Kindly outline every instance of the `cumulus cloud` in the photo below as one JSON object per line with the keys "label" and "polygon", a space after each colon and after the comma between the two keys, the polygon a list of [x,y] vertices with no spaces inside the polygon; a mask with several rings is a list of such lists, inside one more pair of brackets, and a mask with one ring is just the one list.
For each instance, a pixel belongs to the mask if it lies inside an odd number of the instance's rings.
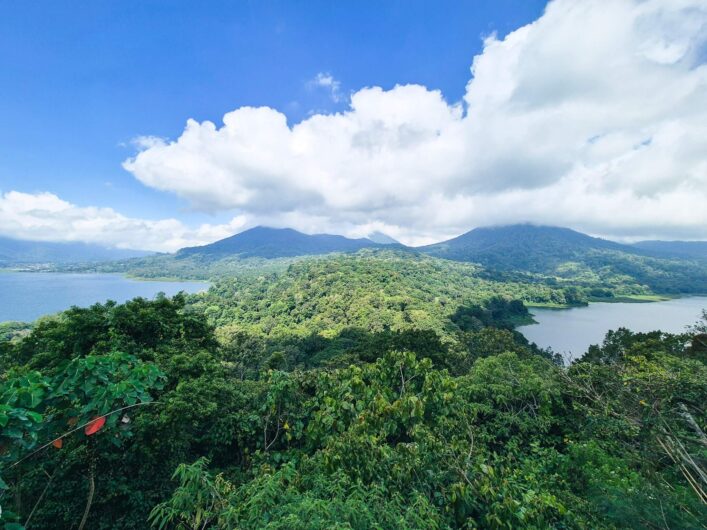
{"label": "cumulus cloud", "polygon": [[196,228],[189,228],[176,219],[150,220],[131,218],[122,215],[110,208],[80,207],[63,200],[51,193],[31,194],[11,191],[0,195],[0,235],[21,239],[41,241],[81,241],[119,248],[164,251],[173,251],[186,246],[201,245],[228,236],[241,229],[246,220],[242,217],[236,217],[229,223],[222,225],[204,224]]}
{"label": "cumulus cloud", "polygon": [[344,96],[341,92],[341,83],[337,80],[329,73],[319,72],[314,78],[307,83],[307,86],[311,88],[324,88],[328,93],[330,98],[333,102],[338,103],[344,100]]}
{"label": "cumulus cloud", "polygon": [[[226,114],[221,125],[190,120],[177,140],[144,139],[136,156],[124,162],[124,167],[145,185],[182,196],[196,207],[207,211],[236,210],[251,224],[262,221],[313,231],[336,231],[358,236],[379,229],[406,243],[422,243],[457,234],[479,225],[528,221],[564,225],[610,237],[656,237],[707,238],[707,5],[701,0],[557,0],[550,3],[542,17],[500,39],[493,35],[485,40],[483,52],[472,60],[471,75],[462,102],[447,102],[440,92],[416,85],[364,88],[352,94],[346,112],[316,115],[290,126],[284,114],[269,107],[242,107]],[[335,79],[321,73],[320,84],[334,88]]]}

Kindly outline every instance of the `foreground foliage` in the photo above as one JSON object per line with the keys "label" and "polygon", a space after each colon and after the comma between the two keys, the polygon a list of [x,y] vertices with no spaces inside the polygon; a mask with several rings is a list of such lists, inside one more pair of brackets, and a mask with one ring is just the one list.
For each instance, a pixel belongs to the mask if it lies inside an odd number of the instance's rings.
{"label": "foreground foliage", "polygon": [[[205,297],[141,300],[72,310],[37,323],[25,339],[3,343],[0,383],[2,521],[6,528],[146,528],[342,528],[704,528],[705,508],[707,349],[703,347],[704,328],[679,336],[618,330],[570,367],[562,367],[551,353],[536,349],[511,328],[528,314],[522,304],[496,295],[493,285],[442,270],[439,283],[425,287],[414,274],[436,265],[425,258],[376,293],[370,287],[393,276],[388,262],[370,269],[330,269],[326,261],[297,265],[279,281],[225,282]],[[63,434],[99,417],[107,417],[106,426],[90,436],[82,430]],[[111,411],[130,406],[127,422]],[[308,291],[298,293],[306,278]],[[61,448],[51,444],[62,435]]]}

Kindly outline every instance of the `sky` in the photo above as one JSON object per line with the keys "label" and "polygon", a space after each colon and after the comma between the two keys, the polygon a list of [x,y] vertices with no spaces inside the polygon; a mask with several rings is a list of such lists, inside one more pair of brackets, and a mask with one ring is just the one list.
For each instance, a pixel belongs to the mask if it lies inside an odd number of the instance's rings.
{"label": "sky", "polygon": [[96,242],[116,247],[167,251],[210,242],[257,225],[292,227],[308,233],[326,232],[361,237],[378,230],[410,245],[439,241],[478,226],[524,222],[565,226],[612,239],[707,239],[707,4],[702,0],[536,0],[274,2],[106,1],[80,4],[68,1],[0,2],[0,235],[35,240]]}

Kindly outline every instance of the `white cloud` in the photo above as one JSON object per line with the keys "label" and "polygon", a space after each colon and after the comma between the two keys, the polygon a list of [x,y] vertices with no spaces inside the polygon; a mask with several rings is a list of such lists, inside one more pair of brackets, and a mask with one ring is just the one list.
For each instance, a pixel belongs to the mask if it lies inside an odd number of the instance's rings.
{"label": "white cloud", "polygon": [[[530,221],[564,225],[610,237],[707,238],[707,4],[702,0],[558,0],[549,4],[543,17],[501,39],[492,36],[485,40],[483,53],[473,59],[472,74],[462,102],[449,104],[440,92],[416,85],[364,88],[352,94],[348,111],[334,114],[318,114],[289,127],[285,115],[271,108],[243,107],[225,114],[223,126],[191,120],[175,142],[151,138],[123,166],[145,185],[180,195],[202,210],[239,210],[251,223],[265,222],[314,231],[330,230],[359,236],[374,227],[406,243],[421,243],[455,235],[477,225]],[[339,88],[332,77],[320,73],[319,85]]]}
{"label": "white cloud", "polygon": [[319,72],[314,78],[307,83],[307,86],[311,88],[323,88],[328,91],[329,97],[333,102],[338,103],[344,100],[344,96],[341,92],[341,83],[337,80],[329,73]]}
{"label": "white cloud", "polygon": [[228,236],[241,229],[246,221],[243,217],[236,217],[230,223],[222,225],[204,224],[192,230],[176,219],[148,220],[125,217],[110,208],[80,207],[65,201],[50,193],[31,194],[11,191],[0,195],[0,235],[21,239],[44,241],[80,241],[122,248],[162,251],[173,251],[186,246],[201,245]]}

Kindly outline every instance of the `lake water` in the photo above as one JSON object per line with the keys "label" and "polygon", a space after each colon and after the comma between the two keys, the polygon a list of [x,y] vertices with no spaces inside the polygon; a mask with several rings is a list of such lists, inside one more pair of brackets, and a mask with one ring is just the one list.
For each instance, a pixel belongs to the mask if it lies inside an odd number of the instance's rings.
{"label": "lake water", "polygon": [[524,334],[528,340],[542,347],[550,347],[568,359],[580,357],[591,344],[601,344],[607,331],[625,327],[633,331],[642,332],[658,330],[675,333],[684,332],[686,327],[695,323],[699,318],[703,309],[707,309],[707,297],[687,297],[662,302],[642,303],[590,303],[589,306],[559,310],[534,308],[530,310],[538,324],[518,327],[518,331]]}
{"label": "lake water", "polygon": [[0,322],[9,320],[32,321],[41,316],[64,310],[74,305],[82,307],[109,300],[123,302],[136,297],[153,298],[158,292],[163,292],[167,295],[173,295],[181,291],[193,293],[207,289],[209,284],[202,282],[176,281],[143,281],[135,280],[116,274],[48,273],[9,272],[0,274]]}

